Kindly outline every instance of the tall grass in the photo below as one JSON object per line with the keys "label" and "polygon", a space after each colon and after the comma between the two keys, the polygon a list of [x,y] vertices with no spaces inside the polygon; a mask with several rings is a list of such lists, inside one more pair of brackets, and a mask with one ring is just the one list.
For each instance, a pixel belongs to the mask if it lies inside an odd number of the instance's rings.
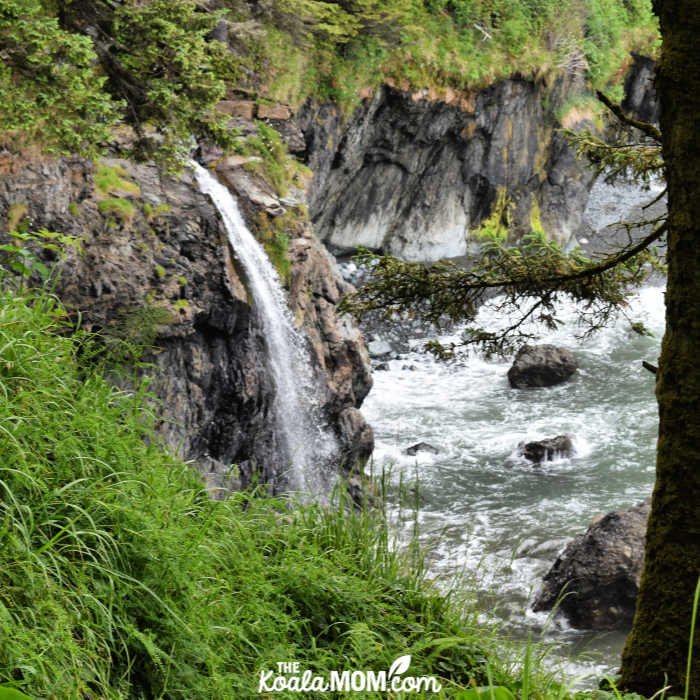
{"label": "tall grass", "polygon": [[[441,693],[424,697],[501,700],[572,697],[569,687],[541,668],[546,648],[510,645],[481,623],[474,605],[435,589],[427,577],[418,547],[397,547],[383,513],[381,488],[376,509],[351,509],[341,491],[333,507],[297,504],[252,493],[233,494],[228,502],[211,502],[191,467],[166,455],[153,434],[152,400],[144,383],[128,394],[108,384],[95,367],[93,341],[82,333],[67,335],[61,307],[49,296],[0,292],[0,697],[12,697],[6,687],[15,687],[34,697],[59,700],[229,700],[258,697],[259,674],[282,661],[299,661],[300,667],[325,676],[332,670],[387,670],[397,658],[410,655],[412,676],[436,676],[444,684]],[[386,698],[385,693],[354,693],[356,698]],[[295,693],[278,693],[275,698],[301,697]],[[303,697],[342,697],[309,693]]]}
{"label": "tall grass", "polygon": [[0,681],[42,698],[255,698],[260,670],[289,659],[320,673],[351,668],[386,670],[398,655],[412,654],[415,675],[435,674],[462,685],[484,682],[484,654],[473,632],[466,633],[461,615],[429,586],[407,558],[391,548],[388,530],[380,514],[317,506],[294,508],[288,502],[238,493],[225,503],[212,503],[191,469],[160,450],[150,428],[153,422],[145,386],[129,394],[112,387],[82,359],[92,354],[90,338],[62,334],[60,307],[50,297],[0,294]]}

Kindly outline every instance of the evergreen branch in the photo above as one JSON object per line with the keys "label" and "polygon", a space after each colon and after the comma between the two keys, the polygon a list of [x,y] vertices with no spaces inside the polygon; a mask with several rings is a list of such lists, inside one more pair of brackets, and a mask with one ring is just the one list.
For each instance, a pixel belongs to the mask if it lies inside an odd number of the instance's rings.
{"label": "evergreen branch", "polygon": [[603,93],[598,89],[595,94],[601,102],[612,111],[618,120],[641,131],[651,138],[660,143],[662,138],[660,130],[651,123],[638,120],[631,117],[624,112],[619,104],[614,103]]}
{"label": "evergreen branch", "polygon": [[665,221],[647,236],[642,239],[637,243],[622,249],[620,252],[607,258],[600,263],[586,270],[569,275],[542,280],[542,284],[564,284],[576,280],[600,275],[628,261],[647,249],[651,244],[660,239],[667,229],[667,222]]}
{"label": "evergreen branch", "polygon": [[[472,328],[464,344],[477,343],[491,351],[502,352],[505,347],[511,346],[525,320],[531,319],[550,327],[557,322],[550,313],[559,295],[586,304],[581,314],[590,331],[600,328],[624,302],[629,289],[642,283],[648,276],[649,270],[660,266],[659,257],[647,249],[667,231],[665,220],[647,236],[596,262],[584,256],[578,249],[567,255],[555,244],[546,240],[542,234],[529,234],[522,247],[508,247],[496,239],[487,240],[481,263],[469,270],[461,269],[449,261],[441,261],[428,265],[397,260],[391,256],[376,255],[364,249],[356,258],[357,262],[371,271],[372,277],[366,284],[341,302],[340,310],[358,316],[378,310],[387,318],[404,313],[420,316],[440,325],[446,317],[451,321],[473,321],[484,298],[498,292],[503,294],[502,307],[520,311],[517,320],[503,331],[492,333]],[[526,311],[521,307],[526,299],[533,299]]]}

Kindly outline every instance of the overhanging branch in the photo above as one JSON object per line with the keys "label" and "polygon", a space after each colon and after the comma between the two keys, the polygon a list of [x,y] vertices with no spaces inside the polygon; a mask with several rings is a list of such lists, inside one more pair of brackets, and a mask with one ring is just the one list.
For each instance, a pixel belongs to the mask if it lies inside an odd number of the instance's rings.
{"label": "overhanging branch", "polygon": [[597,98],[606,105],[621,122],[638,129],[656,141],[661,143],[661,133],[659,129],[649,122],[645,122],[632,118],[623,111],[620,105],[612,102],[605,94],[600,91],[596,91]]}

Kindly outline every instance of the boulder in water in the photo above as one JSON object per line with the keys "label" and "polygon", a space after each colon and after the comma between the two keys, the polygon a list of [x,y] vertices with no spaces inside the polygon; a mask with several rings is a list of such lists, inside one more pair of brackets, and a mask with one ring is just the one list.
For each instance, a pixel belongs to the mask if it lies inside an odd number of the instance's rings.
{"label": "boulder in water", "polygon": [[439,454],[439,449],[431,444],[424,442],[420,442],[408,448],[403,453],[412,457],[420,452],[426,452],[434,454]]}
{"label": "boulder in water", "polygon": [[366,345],[370,356],[374,359],[383,359],[389,357],[392,352],[392,348],[389,343],[381,339],[374,339]]}
{"label": "boulder in water", "polygon": [[524,345],[517,353],[513,364],[507,373],[510,384],[513,388],[543,387],[556,385],[565,381],[575,372],[578,367],[577,361],[571,351],[551,345],[538,345],[534,346]]}
{"label": "boulder in water", "polygon": [[573,443],[569,435],[560,435],[552,438],[520,444],[521,452],[524,457],[529,460],[536,463],[553,460],[556,456],[566,457],[571,456],[574,451]]}
{"label": "boulder in water", "polygon": [[626,628],[632,624],[643,562],[646,527],[651,503],[648,500],[628,510],[610,513],[594,520],[586,532],[577,536],[565,549],[545,576],[543,585],[533,604],[533,611],[551,610],[562,596],[559,608],[566,616],[571,625],[577,628],[603,630]]}

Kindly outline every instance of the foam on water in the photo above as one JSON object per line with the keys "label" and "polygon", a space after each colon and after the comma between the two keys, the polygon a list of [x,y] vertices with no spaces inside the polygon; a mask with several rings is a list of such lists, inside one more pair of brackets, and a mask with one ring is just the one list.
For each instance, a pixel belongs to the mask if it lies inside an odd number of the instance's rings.
{"label": "foam on water", "polygon": [[[375,384],[363,408],[376,436],[375,465],[392,462],[395,477],[419,477],[422,499],[420,519],[424,540],[435,545],[430,561],[433,572],[450,582],[463,571],[477,574],[479,595],[489,602],[497,591],[500,617],[513,634],[525,636],[527,628],[543,631],[548,616],[528,612],[528,605],[539,582],[568,540],[585,529],[596,514],[634,505],[649,495],[653,483],[657,419],[653,376],[641,367],[642,360],[656,362],[664,326],[663,289],[651,286],[636,293],[626,314],[645,323],[655,337],[638,336],[623,317],[589,339],[576,340],[576,309],[571,303],[558,314],[567,324],[543,336],[540,342],[571,348],[576,354],[581,369],[565,384],[545,389],[521,390],[511,389],[505,376],[512,360],[486,359],[474,352],[465,360],[443,363],[420,351],[420,342],[409,357],[389,362],[390,371],[375,373]],[[518,443],[567,433],[573,436],[575,455],[534,466],[518,454]],[[617,633],[593,644],[604,656],[596,662],[585,662],[584,667],[608,670],[617,665],[622,635]],[[593,635],[575,631],[558,619],[548,625],[544,636],[578,647],[591,642]],[[491,329],[510,323],[490,304],[482,309],[478,323]],[[439,455],[420,453],[410,458],[403,453],[405,448],[422,440],[441,449]]]}

